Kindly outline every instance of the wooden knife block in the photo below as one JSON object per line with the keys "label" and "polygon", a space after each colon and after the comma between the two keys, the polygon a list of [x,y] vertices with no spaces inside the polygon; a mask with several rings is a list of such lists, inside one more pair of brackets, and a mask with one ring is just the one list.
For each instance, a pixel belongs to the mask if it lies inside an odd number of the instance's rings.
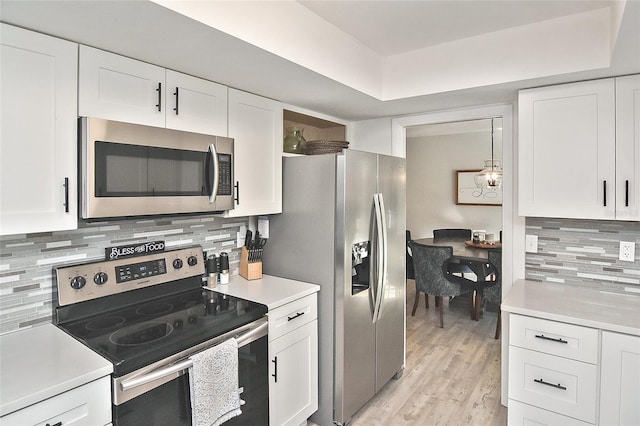
{"label": "wooden knife block", "polygon": [[242,277],[248,280],[262,279],[262,261],[249,263],[248,259],[249,253],[246,247],[242,247],[240,262],[239,273]]}

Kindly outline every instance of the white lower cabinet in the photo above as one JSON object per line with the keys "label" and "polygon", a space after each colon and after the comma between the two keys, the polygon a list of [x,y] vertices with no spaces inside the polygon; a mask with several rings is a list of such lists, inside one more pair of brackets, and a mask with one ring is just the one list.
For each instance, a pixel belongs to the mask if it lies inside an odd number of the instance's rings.
{"label": "white lower cabinet", "polygon": [[509,402],[508,425],[549,424],[595,424],[597,411],[598,379],[598,330],[585,327],[519,315],[511,315],[509,330]]}
{"label": "white lower cabinet", "polygon": [[595,365],[512,346],[508,355],[513,367],[510,373],[509,388],[510,398],[590,423],[595,423],[596,413],[596,406],[597,370]]}
{"label": "white lower cabinet", "polygon": [[640,337],[603,331],[602,338],[601,394],[600,399],[600,425],[640,425]]}
{"label": "white lower cabinet", "polygon": [[640,336],[628,335],[604,330],[521,315],[510,314],[509,346],[508,425],[584,425],[621,426],[640,425]]}
{"label": "white lower cabinet", "polygon": [[522,403],[516,400],[509,400],[508,413],[509,420],[508,423],[511,426],[532,426],[536,425],[545,426],[588,426],[591,424],[566,416],[562,415],[530,405]]}
{"label": "white lower cabinet", "polygon": [[269,398],[270,426],[281,426],[288,425],[297,426],[304,423],[318,408],[318,350],[317,299],[315,293],[273,310],[269,312],[269,351],[270,365]]}
{"label": "white lower cabinet", "polygon": [[0,426],[12,426],[16,425],[25,426],[37,425],[90,426],[107,425],[111,423],[111,392],[110,375],[27,407],[0,418]]}

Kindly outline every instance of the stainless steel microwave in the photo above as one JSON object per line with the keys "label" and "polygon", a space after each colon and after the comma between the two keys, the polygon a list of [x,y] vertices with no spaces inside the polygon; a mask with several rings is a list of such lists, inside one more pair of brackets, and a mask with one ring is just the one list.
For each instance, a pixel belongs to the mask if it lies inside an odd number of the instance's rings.
{"label": "stainless steel microwave", "polygon": [[234,155],[234,139],[87,117],[79,117],[80,188],[81,214],[84,219],[187,213],[220,212],[233,209]]}

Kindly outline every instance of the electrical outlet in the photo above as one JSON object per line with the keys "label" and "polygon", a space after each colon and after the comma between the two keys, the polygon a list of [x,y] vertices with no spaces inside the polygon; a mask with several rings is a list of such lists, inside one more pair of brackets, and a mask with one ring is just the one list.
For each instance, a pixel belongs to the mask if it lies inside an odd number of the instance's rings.
{"label": "electrical outlet", "polygon": [[627,261],[634,262],[635,260],[635,242],[630,242],[620,241],[619,254],[619,260],[623,261]]}
{"label": "electrical outlet", "polygon": [[526,235],[525,238],[525,251],[529,253],[537,253],[538,249],[538,236],[536,235]]}
{"label": "electrical outlet", "polygon": [[269,238],[269,220],[267,216],[259,216],[258,219],[258,230],[262,238]]}

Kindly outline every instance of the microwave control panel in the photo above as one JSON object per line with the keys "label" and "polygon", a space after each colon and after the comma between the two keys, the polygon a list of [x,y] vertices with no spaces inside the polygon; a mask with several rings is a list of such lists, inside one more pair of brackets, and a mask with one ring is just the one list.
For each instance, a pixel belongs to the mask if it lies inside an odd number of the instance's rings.
{"label": "microwave control panel", "polygon": [[232,195],[232,165],[231,163],[232,159],[231,155],[227,154],[218,154],[219,172],[218,170],[219,177],[218,190],[217,195]]}

